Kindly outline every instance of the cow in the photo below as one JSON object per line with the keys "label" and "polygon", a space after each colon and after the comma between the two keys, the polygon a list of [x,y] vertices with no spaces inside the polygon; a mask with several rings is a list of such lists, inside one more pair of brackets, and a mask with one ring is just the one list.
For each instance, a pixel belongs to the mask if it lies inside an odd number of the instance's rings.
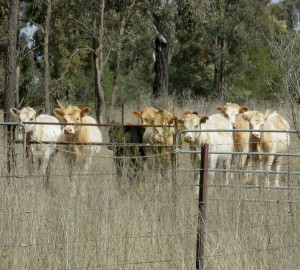
{"label": "cow", "polygon": [[[249,130],[249,122],[244,119],[241,114],[248,111],[248,107],[242,107],[235,103],[227,103],[223,106],[216,106],[216,112],[219,113],[229,120],[231,124],[233,129],[242,130]],[[234,152],[245,153],[249,153],[249,138],[250,136],[249,132],[239,131],[234,131],[233,134],[234,149],[233,147]],[[247,154],[244,155],[239,154],[233,155],[232,162],[232,166],[235,168],[240,168],[245,169]]]}
{"label": "cow", "polygon": [[[29,168],[29,172],[32,173],[32,165],[38,165],[38,171],[44,173],[46,168],[49,161],[50,155],[54,152],[55,148],[53,145],[48,144],[50,142],[56,143],[58,139],[61,132],[61,128],[60,125],[42,124],[34,124],[37,122],[51,123],[55,123],[59,124],[58,119],[53,116],[45,114],[43,108],[34,110],[32,107],[24,107],[20,110],[16,108],[11,108],[10,111],[12,115],[20,120],[20,122],[25,128],[26,135],[32,141],[36,143],[30,145],[30,152],[29,158],[30,164]],[[46,144],[42,144],[44,142],[49,142]]]}
{"label": "cow", "polygon": [[[280,186],[280,178],[279,171],[280,173],[281,163],[282,157],[278,155],[273,155],[275,154],[286,151],[290,143],[290,136],[288,132],[290,128],[289,123],[280,115],[275,111],[271,114],[268,110],[265,114],[257,111],[253,111],[251,112],[246,112],[242,114],[245,120],[249,122],[251,132],[250,141],[251,152],[257,152],[258,154],[252,157],[252,161],[254,164],[259,166],[259,168],[268,171],[275,170],[275,175],[274,184],[275,188]],[[268,187],[270,186],[270,173],[267,173],[265,180],[265,186]],[[260,153],[268,153],[268,155],[258,155]],[[276,131],[274,132],[267,132],[267,130]],[[256,179],[256,185],[258,185],[257,178]]]}
{"label": "cow", "polygon": [[170,156],[173,145],[173,140],[175,132],[175,122],[177,119],[173,114],[166,110],[162,109],[159,110],[152,107],[147,107],[138,112],[136,111],[132,113],[133,117],[137,117],[141,119],[143,124],[147,126],[144,133],[143,138],[143,144],[148,144],[144,148],[145,154],[147,157],[147,164],[150,169],[158,168],[164,175],[165,169],[169,167],[171,162]]}
{"label": "cow", "polygon": [[[102,133],[97,125],[97,121],[92,117],[88,115],[90,111],[90,107],[85,107],[81,108],[74,106],[69,105],[68,107],[55,108],[53,112],[54,112],[55,116],[62,120],[62,122],[66,124],[62,130],[58,140],[60,142],[66,142],[71,143],[63,146],[62,153],[69,163],[71,167],[71,170],[75,169],[74,165],[81,170],[86,171],[88,170],[92,160],[94,156],[98,154],[101,148],[97,143],[103,143],[102,142]],[[90,145],[88,143],[96,143],[96,144]]]}
{"label": "cow", "polygon": [[[184,128],[187,130],[183,139],[188,143],[192,145],[199,151],[202,144],[209,144],[209,152],[225,152],[221,154],[215,153],[209,155],[209,170],[215,170],[220,164],[226,170],[229,170],[232,156],[233,144],[232,130],[232,126],[229,120],[219,114],[215,114],[208,117],[206,116],[200,117],[195,113],[187,114],[183,121]],[[226,171],[226,185],[230,184],[229,183],[230,173]],[[214,180],[214,171],[209,171],[210,180]],[[217,130],[219,129],[224,131],[214,131],[210,132],[204,130]]]}
{"label": "cow", "polygon": [[124,159],[129,159],[129,164],[128,177],[131,181],[137,178],[137,174],[143,167],[145,160],[145,154],[144,149],[141,145],[133,146],[135,145],[127,146],[124,144],[142,144],[143,136],[145,131],[145,127],[139,126],[127,125],[123,125],[117,124],[112,120],[112,125],[109,129],[108,133],[109,137],[109,144],[108,149],[113,151],[113,157],[118,178],[122,178],[123,172]]}

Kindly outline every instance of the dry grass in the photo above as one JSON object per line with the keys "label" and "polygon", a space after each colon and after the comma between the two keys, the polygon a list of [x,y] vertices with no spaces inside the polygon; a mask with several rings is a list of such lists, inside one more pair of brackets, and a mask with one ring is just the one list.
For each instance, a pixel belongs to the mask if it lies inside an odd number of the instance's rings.
{"label": "dry grass", "polygon": [[[193,189],[193,174],[190,168],[188,155],[178,155],[179,167],[176,172],[176,182],[172,182],[171,171],[163,178],[159,172],[151,171],[142,172],[137,182],[130,184],[125,176],[118,182],[113,163],[111,151],[103,147],[100,155],[95,157],[91,170],[87,172],[77,171],[71,182],[68,175],[68,166],[60,160],[56,160],[49,190],[45,190],[42,175],[28,176],[26,165],[22,159],[22,148],[18,147],[18,162],[15,176],[9,176],[5,170],[6,160],[4,141],[0,140],[0,168],[1,172],[0,189],[1,194],[0,201],[1,216],[0,223],[0,269],[86,269],[160,269],[195,269],[197,218],[197,202]],[[288,189],[270,189],[246,187],[240,176],[236,174],[231,187],[224,187],[224,176],[219,173],[215,182],[210,185],[208,192],[205,243],[205,269],[247,269],[300,269],[299,251],[300,235],[300,208],[299,175],[284,175],[282,183]],[[289,157],[284,160],[285,165],[283,169],[292,172],[299,171],[299,157]],[[290,152],[296,152],[300,149],[298,140],[294,139]],[[130,110],[125,114],[125,119],[130,119]],[[181,110],[176,108],[176,113]]]}

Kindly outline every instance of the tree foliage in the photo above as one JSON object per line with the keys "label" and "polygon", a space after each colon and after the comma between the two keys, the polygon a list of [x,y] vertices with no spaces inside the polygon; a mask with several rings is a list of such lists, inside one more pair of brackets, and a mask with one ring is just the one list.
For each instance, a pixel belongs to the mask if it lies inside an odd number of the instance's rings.
{"label": "tree foliage", "polygon": [[[274,4],[269,1],[231,0],[205,1],[189,0],[159,1],[143,0],[129,0],[127,1],[104,1],[103,33],[97,37],[102,43],[103,86],[105,103],[117,106],[133,100],[141,100],[146,97],[151,98],[154,80],[154,61],[153,56],[157,31],[163,34],[168,39],[168,92],[180,97],[187,93],[209,99],[221,99],[239,102],[246,102],[250,99],[273,99],[284,89],[284,79],[278,67],[278,62],[270,44],[270,40],[277,42],[289,40],[298,31],[299,1],[287,0]],[[92,43],[95,36],[95,29],[93,24],[99,13],[99,1],[64,1],[52,0],[52,9],[49,38],[50,100],[53,106],[57,98],[73,103],[93,103],[95,98],[95,75],[92,56],[95,52]],[[43,41],[46,10],[46,2],[39,0],[20,1],[21,11],[17,60],[21,69],[19,86],[20,99],[26,105],[37,106],[45,103],[42,89],[44,61]],[[1,34],[0,45],[0,74],[4,74],[6,57],[3,47],[8,19],[8,8],[3,1],[0,11]],[[0,84],[3,95],[4,79],[1,75]]]}

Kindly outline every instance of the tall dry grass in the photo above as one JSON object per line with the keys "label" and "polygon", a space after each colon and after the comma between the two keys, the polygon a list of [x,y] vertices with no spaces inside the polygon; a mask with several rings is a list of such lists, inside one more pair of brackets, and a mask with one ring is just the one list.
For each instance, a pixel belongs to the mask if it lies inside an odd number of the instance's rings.
{"label": "tall dry grass", "polygon": [[[37,173],[28,176],[27,163],[23,159],[22,147],[17,145],[17,167],[14,175],[9,175],[6,171],[6,144],[0,140],[0,167],[1,171],[0,190],[0,262],[0,269],[160,269],[195,269],[197,220],[198,209],[193,187],[193,174],[187,154],[177,154],[178,166],[176,170],[176,182],[172,178],[171,168],[165,176],[158,172],[146,170],[139,174],[135,182],[129,183],[125,173],[122,179],[117,179],[111,153],[104,145],[99,156],[94,157],[92,166],[89,171],[76,170],[70,182],[68,167],[60,158],[56,159],[49,190],[45,189],[43,180],[44,176]],[[241,175],[236,174],[229,187],[225,187],[224,175],[218,172],[214,182],[210,182],[207,202],[204,269],[247,269],[299,269],[300,209],[299,176],[291,173],[299,171],[299,157],[285,157],[283,170],[288,170],[291,174],[283,175],[281,183],[286,188],[278,189],[265,189],[263,185],[264,175],[260,180],[262,187],[246,186]],[[183,105],[209,114],[213,112],[214,104],[192,103]],[[289,153],[298,153],[300,148],[297,137],[293,137]],[[131,107],[125,111],[126,122],[136,123],[130,116]],[[174,114],[179,114],[182,108],[173,107]],[[115,120],[120,121],[120,113],[116,111]],[[106,131],[103,127],[104,141],[107,141]]]}

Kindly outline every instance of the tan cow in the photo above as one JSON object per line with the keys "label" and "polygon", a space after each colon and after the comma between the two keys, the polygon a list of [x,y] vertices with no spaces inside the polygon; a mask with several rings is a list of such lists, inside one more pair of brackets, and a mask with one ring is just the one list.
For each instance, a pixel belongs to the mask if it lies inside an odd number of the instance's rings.
{"label": "tan cow", "polygon": [[[88,169],[92,159],[100,150],[101,147],[98,145],[88,145],[88,143],[102,143],[102,135],[100,129],[94,124],[97,124],[96,120],[92,117],[88,115],[91,109],[88,107],[79,108],[75,106],[69,106],[66,108],[58,108],[54,109],[54,114],[59,118],[66,124],[61,133],[58,141],[74,143],[83,143],[83,145],[70,145],[64,146],[63,153],[65,157],[69,161],[71,166],[75,166],[81,170],[85,171]],[[80,124],[93,124],[91,125],[82,125]]]}
{"label": "tan cow", "polygon": [[[53,145],[47,144],[43,144],[43,142],[57,142],[59,136],[61,132],[61,128],[60,125],[42,124],[35,124],[36,122],[55,123],[59,123],[58,119],[50,115],[44,114],[44,109],[40,109],[36,110],[30,107],[25,107],[20,110],[16,108],[11,108],[10,111],[13,116],[19,119],[21,123],[25,128],[25,132],[30,135],[30,140],[36,143],[30,145],[31,155],[29,156],[30,160],[33,164],[38,166],[38,170],[44,173],[46,168],[49,161],[50,155],[54,152],[55,148]],[[31,163],[28,171],[32,172]],[[28,122],[25,124],[22,123]]]}
{"label": "tan cow", "polygon": [[[203,144],[209,144],[209,151],[214,153],[209,155],[209,167],[212,171],[209,172],[210,177],[213,182],[214,176],[214,170],[219,166],[223,167],[226,170],[229,170],[231,161],[233,146],[233,139],[231,130],[232,128],[231,124],[228,119],[219,114],[215,114],[208,117],[206,116],[200,117],[196,114],[190,113],[192,114],[187,114],[183,122],[184,123],[184,127],[187,131],[184,138],[186,142],[193,145],[195,147],[200,151],[200,146]],[[226,184],[229,184],[230,173],[226,171]],[[217,130],[219,129],[224,131],[216,131],[210,132],[205,130]],[[222,154],[218,154],[217,152],[223,152]]]}
{"label": "tan cow", "polygon": [[175,132],[175,127],[174,123],[177,119],[173,114],[166,110],[158,110],[152,107],[148,107],[143,109],[139,112],[135,111],[132,115],[141,119],[143,124],[144,125],[148,125],[145,130],[143,137],[143,143],[148,145],[144,150],[147,157],[147,163],[149,168],[153,169],[158,167],[161,171],[165,171],[165,170],[170,164],[170,155],[172,148],[173,144],[173,140]]}
{"label": "tan cow", "polygon": [[[265,153],[269,153],[269,155],[259,155],[252,158],[254,164],[258,164],[260,169],[268,171],[275,170],[276,174],[275,175],[274,183],[275,187],[279,187],[280,185],[279,181],[280,177],[279,172],[281,167],[282,157],[278,155],[271,155],[286,151],[290,143],[290,137],[289,133],[285,132],[267,132],[267,130],[282,131],[289,131],[290,127],[288,122],[280,115],[275,111],[271,114],[268,110],[265,115],[257,111],[251,112],[245,112],[243,115],[244,119],[248,121],[250,125],[250,129],[252,130],[250,140],[251,144],[250,145],[252,152]],[[270,186],[270,173],[267,173],[265,180],[265,186]],[[258,184],[257,179],[256,180],[256,184]]]}
{"label": "tan cow", "polygon": [[[249,130],[249,122],[244,119],[241,114],[248,111],[248,107],[242,107],[235,103],[227,103],[223,106],[216,106],[216,112],[219,113],[229,120],[231,124],[233,129],[242,130]],[[245,153],[249,152],[249,140],[250,134],[247,132],[238,131],[234,131],[233,134],[234,149],[233,147],[234,152],[238,152]],[[233,166],[236,168],[242,168],[246,165],[246,161],[247,155],[242,155],[238,154],[233,156]]]}

